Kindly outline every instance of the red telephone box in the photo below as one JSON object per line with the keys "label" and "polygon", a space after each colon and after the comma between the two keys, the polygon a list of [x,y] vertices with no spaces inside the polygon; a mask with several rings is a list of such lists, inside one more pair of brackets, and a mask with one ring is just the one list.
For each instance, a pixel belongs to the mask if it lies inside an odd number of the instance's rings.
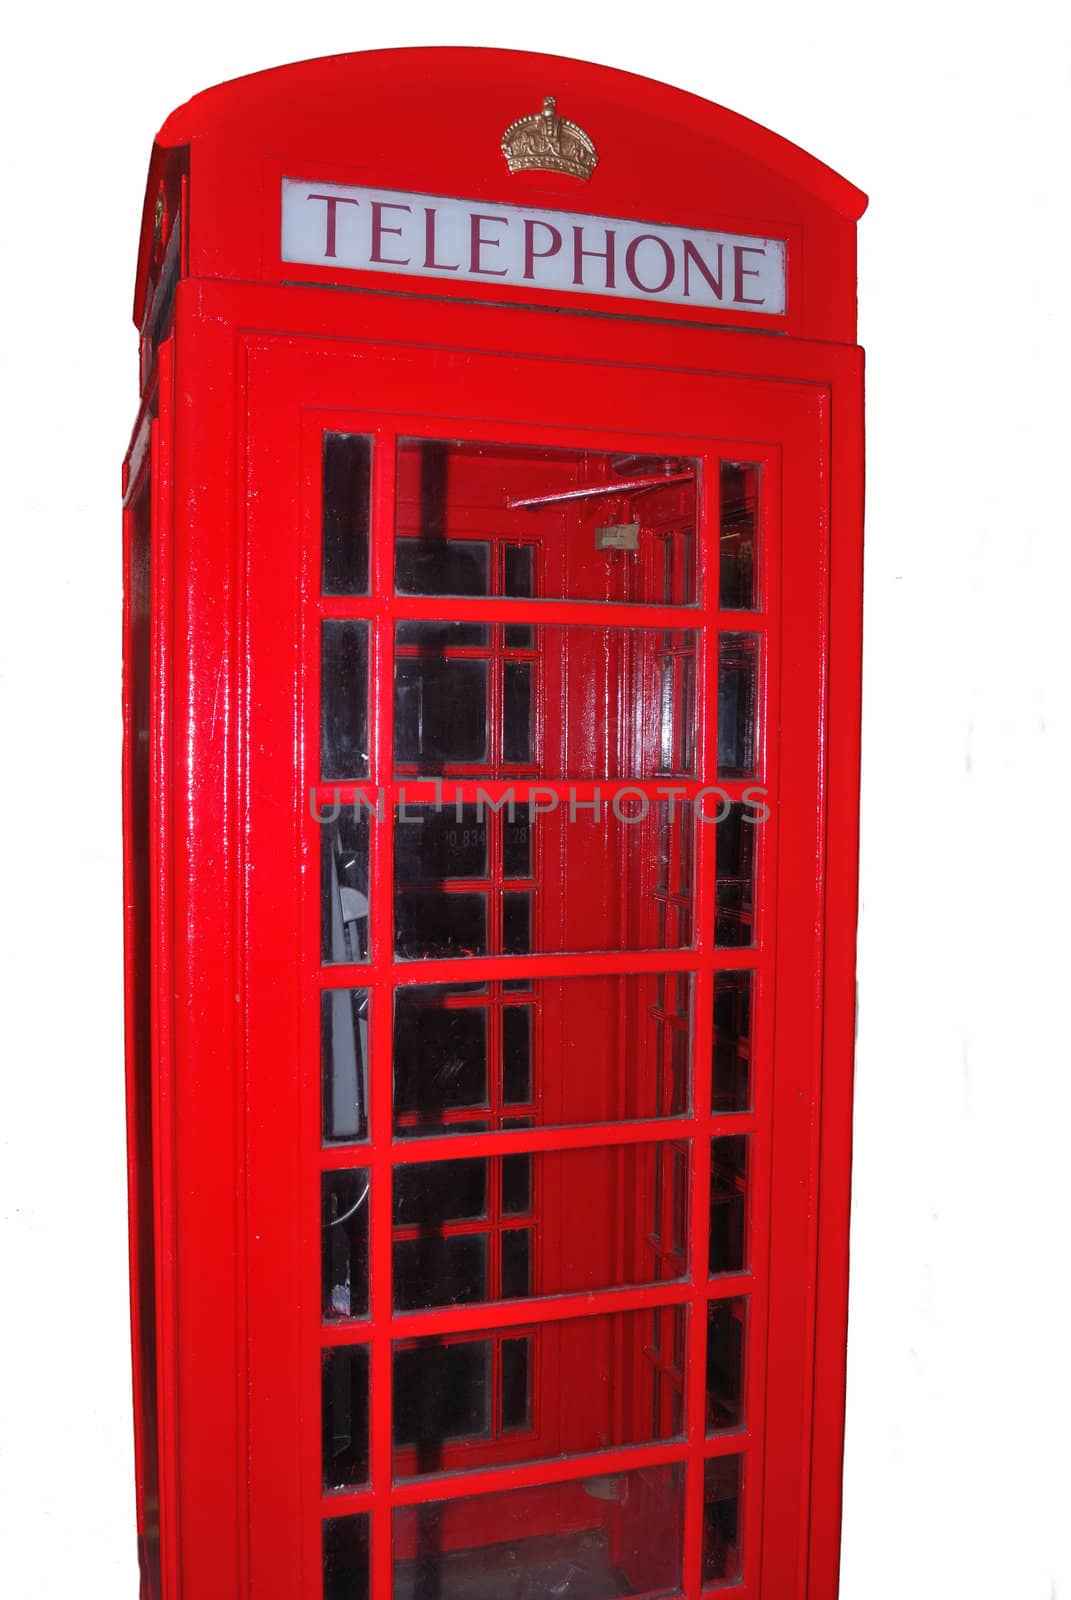
{"label": "red telephone box", "polygon": [[143,400],[125,471],[128,1087],[141,1594],[154,1600],[605,1600],[732,1591],[745,1600],[830,1600],[836,1591],[844,1369],[855,901],[861,552],[861,353],[855,345],[855,188],[788,143],[726,110],[654,82],[572,60],[488,50],[433,49],[347,55],[266,72],[204,92],[170,117],[153,148],[136,285]]}

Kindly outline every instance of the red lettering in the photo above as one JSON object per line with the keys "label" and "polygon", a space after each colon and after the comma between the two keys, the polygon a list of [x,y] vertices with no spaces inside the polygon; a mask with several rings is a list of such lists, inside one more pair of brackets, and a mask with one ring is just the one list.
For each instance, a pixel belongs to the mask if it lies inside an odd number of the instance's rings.
{"label": "red lettering", "polygon": [[484,247],[501,248],[501,239],[484,237],[481,231],[481,224],[487,222],[495,223],[508,228],[508,219],[491,215],[472,213],[470,217],[470,272],[479,274],[505,276],[509,268],[494,269],[484,267],[481,263],[481,254]]}
{"label": "red lettering", "polygon": [[371,224],[371,243],[370,260],[378,264],[409,265],[409,256],[402,260],[395,258],[388,258],[382,255],[382,236],[387,233],[401,237],[403,228],[386,226],[382,221],[384,211],[390,209],[398,209],[410,214],[412,209],[408,204],[395,203],[371,200],[372,219]]}
{"label": "red lettering", "polygon": [[436,219],[437,211],[435,207],[425,207],[425,240],[426,244],[424,264],[425,270],[438,271],[454,271],[459,269],[459,263],[449,264],[439,262],[436,258]]}
{"label": "red lettering", "polygon": [[[531,280],[534,276],[534,263],[536,259],[547,258],[558,253],[562,245],[562,235],[555,226],[539,219],[524,218],[524,278]],[[548,249],[536,250],[534,229],[543,228],[550,237]]]}
{"label": "red lettering", "polygon": [[307,198],[311,200],[323,200],[326,204],[326,230],[324,256],[329,257],[336,257],[336,241],[337,207],[339,203],[347,203],[357,206],[360,202],[352,197],[321,194],[310,194]]}
{"label": "red lettering", "polygon": [[717,267],[712,270],[703,259],[696,245],[686,238],[683,242],[683,292],[685,296],[690,296],[690,266],[694,264],[708,284],[716,299],[722,299],[723,267],[723,242],[719,241],[716,246]]}
{"label": "red lettering", "polygon": [[[671,282],[675,272],[675,261],[671,250],[666,241],[659,236],[651,234],[643,234],[633,239],[626,250],[625,263],[627,276],[635,287],[645,293],[654,294],[662,292]],[[649,241],[655,243],[662,250],[665,263],[665,274],[658,284],[646,284],[638,277],[636,269],[636,257],[640,246]]]}
{"label": "red lettering", "polygon": [[583,242],[584,231],[581,225],[573,225],[574,243],[574,265],[573,284],[582,286],[584,282],[584,259],[588,257],[603,260],[605,264],[605,288],[612,289],[616,287],[615,266],[615,252],[616,230],[608,228],[604,230],[606,249],[603,251],[583,249]]}
{"label": "red lettering", "polygon": [[748,276],[760,277],[760,269],[744,267],[743,260],[745,254],[753,253],[765,258],[766,248],[734,245],[734,302],[742,304],[764,305],[766,296],[749,297],[744,294],[744,279]]}

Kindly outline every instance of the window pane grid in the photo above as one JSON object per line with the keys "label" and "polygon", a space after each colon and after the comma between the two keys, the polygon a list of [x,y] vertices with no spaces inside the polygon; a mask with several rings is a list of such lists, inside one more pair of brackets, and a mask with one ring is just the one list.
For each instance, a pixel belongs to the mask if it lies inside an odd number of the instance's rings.
{"label": "window pane grid", "polygon": [[[371,880],[370,941],[371,947],[366,956],[366,980],[376,992],[375,1021],[375,1031],[370,1052],[374,1063],[378,1058],[380,1066],[372,1071],[373,1099],[371,1120],[372,1136],[371,1153],[367,1145],[356,1147],[365,1153],[357,1158],[366,1161],[373,1172],[381,1212],[388,1192],[389,1168],[406,1165],[408,1152],[395,1150],[391,1143],[394,1120],[388,1098],[391,1086],[389,1071],[385,1076],[382,1063],[385,1059],[389,1060],[391,1019],[390,992],[394,986],[391,981],[397,975],[392,963],[391,937],[391,898],[394,825],[389,821],[385,823],[374,822],[371,832],[377,842],[371,847],[370,874]],[[324,1502],[324,1516],[336,1516],[343,1504],[347,1512],[372,1505],[376,1499],[372,1486],[378,1484],[382,1490],[390,1484],[389,1456],[385,1461],[383,1444],[386,1437],[384,1411],[389,1419],[390,1380],[384,1355],[384,1346],[389,1351],[388,1340],[393,1330],[400,1325],[397,1315],[383,1325],[390,1296],[384,1301],[381,1284],[390,1282],[390,1250],[383,1248],[392,1240],[411,1236],[406,1229],[392,1226],[388,1204],[386,1219],[380,1216],[378,1229],[373,1222],[371,1277],[373,1281],[372,1324],[330,1330],[330,1337],[320,1337],[325,1349],[347,1341],[368,1342],[378,1347],[379,1360],[373,1353],[372,1372],[373,1389],[378,1379],[380,1393],[373,1402],[375,1413],[372,1424],[371,1465],[368,1489],[360,1488],[341,1496],[334,1495]],[[379,479],[375,498],[378,509],[372,518],[372,593],[367,599],[336,596],[324,597],[315,608],[324,617],[367,617],[373,624],[372,671],[382,683],[384,664],[393,661],[394,657],[417,657],[419,652],[414,648],[396,644],[394,637],[395,619],[409,616],[416,620],[429,615],[428,603],[415,598],[409,599],[393,593],[393,572],[388,574],[391,534],[385,500],[384,483],[389,476],[383,458],[391,455],[391,450],[377,447],[373,477]],[[540,603],[526,597],[522,602],[491,598],[470,605],[461,601],[436,602],[435,607],[441,612],[447,609],[450,616],[463,618],[483,608],[489,629],[488,647],[468,646],[450,647],[446,654],[460,659],[487,660],[492,674],[497,674],[497,692],[493,690],[490,697],[489,719],[492,729],[492,749],[496,751],[501,749],[501,725],[496,726],[494,718],[500,718],[502,671],[508,661],[538,663],[538,653],[517,642],[518,635],[514,633],[512,642],[507,643],[508,630],[540,620]],[[649,1451],[640,1452],[641,1457],[655,1462],[676,1461],[687,1464],[689,1481],[689,1502],[696,1500],[694,1480],[697,1474],[703,1477],[703,1482],[709,1489],[709,1474],[705,1472],[704,1463],[730,1455],[730,1451],[721,1440],[708,1438],[701,1432],[697,1434],[692,1421],[696,1402],[694,1394],[690,1399],[687,1426],[687,1440],[674,1449],[667,1446],[658,1446]],[[700,924],[706,919],[714,920],[713,876],[710,871],[714,853],[711,848],[699,853],[706,858],[706,867],[694,881],[694,890],[689,882],[686,891],[679,882],[675,889],[669,882],[657,890],[654,898],[659,917],[695,917]],[[500,1073],[489,1069],[487,1105],[477,1108],[466,1108],[444,1112],[444,1120],[460,1124],[471,1123],[475,1112],[492,1130],[507,1128],[512,1119],[515,1128],[525,1116],[530,1116],[534,1108],[532,1101],[503,1102]],[[667,1004],[659,1004],[649,1009],[659,1028],[659,1105],[672,1098],[673,1071],[680,1071],[673,1064],[675,1049],[679,1050],[678,1040],[687,1034],[688,1021],[672,1000]],[[709,671],[717,635],[711,624],[717,622],[725,629],[733,625],[753,635],[764,633],[767,619],[757,612],[748,610],[737,612],[729,608],[720,611],[696,607],[689,615],[696,620],[689,625],[699,626],[704,634],[700,643],[700,656],[706,658],[705,668],[700,661],[699,675],[701,681],[705,671],[708,685],[716,681]],[[663,1196],[660,1224],[663,1250],[666,1239],[670,1241],[669,1257],[674,1257],[673,1244],[682,1242],[681,1235],[692,1240],[692,1248],[696,1246],[694,1222],[689,1221],[687,1203],[682,1223],[680,1211],[682,1186],[693,1198],[703,1180],[700,1170],[702,1163],[696,1163],[693,1171],[674,1186],[670,1184],[667,1196]],[[518,1232],[531,1226],[531,1218],[510,1217],[501,1212],[501,1183],[502,1161],[491,1159],[489,1163],[489,1215],[486,1220],[476,1219],[451,1223],[444,1227],[444,1234],[476,1234],[491,1223],[503,1233]],[[392,708],[388,703],[390,696],[383,696],[373,715],[370,755],[370,782],[382,781],[391,795],[397,792],[397,784],[392,782],[390,753],[393,745]],[[490,860],[488,873],[484,876],[452,880],[444,889],[446,893],[461,893],[472,889],[492,887],[496,890],[534,890],[540,878],[536,864],[527,878],[507,880],[503,877],[501,863],[501,839],[492,823],[488,838],[495,837],[495,845],[489,847]],[[687,1128],[696,1148],[703,1144],[703,1130],[714,1134],[722,1125],[715,1109],[702,1110],[703,1105],[711,1106],[709,1090],[709,1069],[696,1058],[692,1068],[695,1084],[692,1114],[676,1119],[682,1129]],[[500,1060],[502,1005],[523,1003],[528,1008],[535,1028],[538,1015],[538,1006],[501,990],[498,979],[491,979],[492,994],[459,998],[459,1009],[480,1004],[487,1006],[491,1020],[489,1044],[490,1062]],[[701,938],[696,949],[687,951],[687,965],[667,967],[667,977],[674,978],[680,973],[683,984],[684,974],[706,977],[717,971],[738,971],[736,952],[714,949],[709,938]],[[696,1260],[693,1264],[692,1282],[684,1287],[687,1298],[683,1303],[691,1304],[695,1310],[702,1306],[728,1303],[740,1280],[731,1277],[705,1282],[704,1261]],[[372,1547],[374,1553],[379,1545],[378,1556],[373,1555],[374,1593],[390,1594],[390,1587],[385,1587],[390,1564],[389,1545],[389,1511],[385,1512],[381,1494],[378,1501],[379,1508],[373,1520]],[[677,704],[687,701],[688,695],[696,691],[681,679],[683,674],[695,671],[695,656],[688,651],[670,649],[662,652],[659,658],[660,670],[667,668],[672,678],[671,700]],[[674,1361],[672,1352],[652,1344],[649,1349],[652,1372],[672,1390],[684,1392],[684,1373]],[[522,1479],[534,1482],[568,1481],[582,1476],[581,1471],[569,1472],[569,1464],[559,1467],[556,1463],[554,1469],[541,1471],[535,1478],[528,1474],[517,1474],[506,1467],[487,1474],[488,1481],[514,1482]],[[389,1496],[390,1503],[399,1506],[419,1504],[428,1499],[443,1495],[452,1479],[448,1475],[443,1484],[437,1484],[424,1495],[419,1485],[393,1486]],[[492,952],[502,948],[501,893],[490,895],[488,934]],[[511,1323],[492,1336],[496,1372],[500,1371],[503,1342],[516,1334],[519,1326]],[[333,966],[320,970],[319,983],[324,989],[336,987],[345,980],[346,967]],[[678,570],[669,582],[674,604],[689,604],[687,583],[682,581]],[[665,771],[686,767],[690,758],[678,742],[673,745],[672,756],[662,765]],[[504,587],[502,568],[506,558],[506,550],[502,544],[494,544],[494,587]],[[747,957],[746,966],[750,973],[765,965],[764,951],[754,946],[741,953]],[[495,1411],[492,1427],[501,1432],[501,1383],[499,1378],[493,1386]],[[539,1301],[527,1305],[525,1309],[529,1327],[543,1325]],[[325,1171],[330,1171],[340,1163],[341,1151],[321,1151],[321,1163]],[[749,1434],[734,1433],[728,1443],[737,1456],[751,1439]],[[707,1573],[709,1536],[704,1532],[702,1552],[704,1591],[711,1581]],[[645,1129],[643,1139],[635,1142],[653,1142],[660,1137],[665,1140],[665,1125],[660,1128]],[[695,1526],[689,1525],[688,1533],[689,1557],[686,1566],[694,1568]],[[756,1136],[750,1116],[734,1119],[734,1125],[746,1130],[754,1140]],[[700,1342],[693,1328],[691,1336],[693,1344],[691,1364],[693,1376],[697,1366]],[[321,782],[314,787],[325,800],[339,786]],[[727,1499],[719,1478],[714,1502],[721,1506]],[[492,1252],[491,1275],[501,1274],[501,1265],[496,1252]],[[438,1323],[440,1312],[431,1311],[421,1314],[431,1324]],[[533,963],[534,970],[530,976],[536,980],[543,967],[537,956]],[[740,1044],[739,1053],[750,1059],[750,1040]],[[758,1286],[747,1278],[749,1302],[755,1296]],[[688,852],[687,844],[670,851],[679,859]],[[686,1569],[685,1582],[688,1594],[697,1593]],[[466,981],[469,969],[465,966],[465,977],[461,977],[462,961],[454,963],[458,971],[458,981]],[[707,1076],[708,1091],[704,1099],[700,1099],[703,1075]],[[708,767],[717,743],[716,738],[708,746],[707,763]],[[736,798],[733,782],[722,782],[732,798]],[[551,780],[553,787],[571,788],[564,779],[558,785]],[[534,1060],[538,1054],[538,1047],[533,1038],[532,1054]],[[723,1536],[727,1524],[724,1515],[719,1525]],[[727,1575],[713,1580],[719,1583],[732,1580]],[[556,602],[563,612],[570,602]],[[486,1313],[495,1310],[492,1306],[478,1308]],[[582,602],[577,602],[577,611],[582,612],[584,607]],[[412,1160],[418,1159],[420,1152],[412,1151]],[[541,1144],[527,1148],[553,1148]],[[699,1040],[693,1042],[693,1051],[699,1048]],[[387,1554],[383,1553],[385,1535],[387,1543]],[[653,1285],[650,1292],[658,1293],[657,1285]],[[556,959],[566,962],[570,960],[567,956]],[[596,1316],[601,1306],[591,1310]],[[694,781],[697,788],[700,781],[698,775]],[[386,1091],[383,1086],[384,1075],[387,1080]],[[630,787],[645,788],[642,783]],[[601,1297],[611,1291],[599,1291]],[[647,783],[646,788],[654,788],[653,783]],[[680,877],[687,879],[683,868]],[[373,1219],[376,1215],[376,1206],[373,1206]],[[392,673],[385,681],[393,681]],[[645,625],[637,619],[636,626]],[[630,1449],[630,1464],[634,1453]],[[612,1452],[608,1452],[608,1459],[612,1459]],[[704,570],[714,571],[709,565]],[[708,590],[708,601],[713,599]],[[384,1047],[389,1054],[384,1058]],[[384,1166],[384,1157],[390,1166]],[[406,1323],[402,1315],[401,1326]],[[451,1157],[456,1153],[451,1147]],[[683,566],[687,569],[687,557]],[[383,1389],[387,1391],[385,1401]],[[574,1148],[570,1145],[560,1148]]]}

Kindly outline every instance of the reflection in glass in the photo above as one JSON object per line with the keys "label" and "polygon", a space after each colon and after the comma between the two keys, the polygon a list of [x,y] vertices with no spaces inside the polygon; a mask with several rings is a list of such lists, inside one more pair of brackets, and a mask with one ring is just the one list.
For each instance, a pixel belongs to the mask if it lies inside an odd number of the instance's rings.
{"label": "reflection in glass", "polygon": [[706,1462],[704,1472],[704,1499],[702,1581],[704,1586],[740,1581],[742,1568],[741,1531],[741,1488],[743,1456],[735,1455],[715,1458]]}
{"label": "reflection in glass", "polygon": [[[677,605],[693,605],[696,597],[695,551],[698,463],[690,458],[408,438],[399,442],[397,461],[396,567],[399,592],[432,596],[477,594]],[[595,528],[636,522],[639,526],[637,550],[597,548]],[[479,564],[474,551],[489,551],[486,568]]]}
{"label": "reflection in glass", "polygon": [[322,1132],[324,1144],[364,1141],[368,1136],[368,1050],[369,992],[363,989],[331,989],[321,994]]}
{"label": "reflection in glass", "polygon": [[[518,979],[499,985],[404,985],[394,992],[394,1105],[396,1134],[457,1133],[471,1129],[474,1109],[499,1119],[499,1108],[530,1107],[535,1125],[558,1126],[685,1115],[691,1107],[691,974],[653,975],[632,973],[574,978]],[[722,1015],[716,988],[716,1014]],[[500,1019],[492,1030],[492,1012]]]}
{"label": "reflection in glass", "polygon": [[719,637],[718,700],[718,777],[740,779],[754,776],[757,771],[759,670],[759,640],[757,635],[726,633]]}
{"label": "reflection in glass", "polygon": [[639,1594],[650,1600],[677,1593],[681,1582],[684,1473],[679,1465],[670,1465],[398,1508],[393,1514],[394,1600],[492,1600],[518,1595],[527,1600],[571,1600],[611,1600]]}
{"label": "reflection in glass", "polygon": [[715,974],[714,1001],[713,1075],[713,1110],[715,1114],[751,1110],[751,1005],[753,973],[744,971],[725,971]]}
{"label": "reflection in glass", "polygon": [[321,774],[324,779],[361,779],[368,775],[368,681],[367,668],[368,624],[362,621],[330,619],[322,622],[321,687]]}
{"label": "reflection in glass", "polygon": [[369,1600],[369,1519],[366,1513],[352,1516],[326,1519],[323,1524],[323,1600]]}
{"label": "reflection in glass", "polygon": [[[649,1234],[648,1211],[640,1204],[621,1209],[620,1195],[657,1197],[667,1183],[662,1206],[670,1214],[675,1170],[682,1197],[687,1191],[688,1145],[673,1145],[675,1161],[658,1159],[663,1146],[651,1143],[401,1164],[395,1166],[394,1287],[396,1308],[410,1310],[475,1301],[589,1291],[675,1280],[688,1272],[685,1238],[674,1261],[661,1253]],[[540,1248],[545,1204],[552,1195],[556,1217],[583,1218],[583,1227],[564,1226],[552,1246]]]}
{"label": "reflection in glass", "polygon": [[322,1176],[322,1313],[325,1320],[357,1318],[368,1315],[369,1174],[366,1168],[325,1172]]}
{"label": "reflection in glass", "polygon": [[720,470],[720,606],[722,610],[755,610],[758,605],[757,582],[757,507],[761,467],[755,465],[723,461]]}
{"label": "reflection in glass", "polygon": [[750,1141],[748,1135],[717,1137],[711,1141],[712,1170],[711,1176],[710,1253],[710,1275],[744,1271],[747,1265],[746,1223],[747,1219],[747,1166]]}
{"label": "reflection in glass", "polygon": [[[533,1460],[668,1440],[679,1436],[683,1414],[658,1403],[657,1379],[663,1369],[649,1341],[650,1311],[641,1311],[567,1319],[525,1329],[523,1337],[487,1332],[411,1341],[394,1346],[394,1432],[396,1476],[409,1477],[466,1466],[470,1458],[456,1447],[460,1441],[482,1438],[488,1446],[479,1454],[480,1465]],[[687,1313],[683,1307],[665,1308],[667,1349],[683,1348]],[[540,1387],[536,1415],[529,1414],[529,1373],[540,1368],[554,1371],[554,1380]],[[528,1438],[517,1439],[516,1430],[527,1422]],[[506,1398],[507,1371],[513,1392]],[[678,1386],[683,1389],[683,1373],[677,1373]],[[501,1406],[494,1398],[501,1387]]]}
{"label": "reflection in glass", "polygon": [[369,1406],[369,1371],[368,1348],[364,1344],[333,1348],[322,1353],[322,1433],[323,1485],[324,1491],[351,1490],[367,1482],[369,1459],[368,1430]]}
{"label": "reflection in glass", "polygon": [[343,808],[334,820],[320,823],[321,859],[322,959],[324,963],[349,963],[367,961],[369,953],[369,819],[363,808],[355,815],[352,808]]}
{"label": "reflection in glass", "polygon": [[743,1381],[747,1299],[741,1297],[713,1301],[708,1308],[708,1329],[706,1385],[706,1430],[709,1434],[737,1427],[743,1422]]}
{"label": "reflection in glass", "polygon": [[724,948],[746,947],[754,943],[754,892],[756,841],[759,824],[752,820],[756,814],[750,806],[733,802],[716,826],[716,900],[715,945]]}
{"label": "reflection in glass", "polygon": [[369,531],[371,439],[357,435],[326,432],[323,439],[322,474],[323,496],[322,523],[322,588],[325,595],[361,595],[369,593]]}

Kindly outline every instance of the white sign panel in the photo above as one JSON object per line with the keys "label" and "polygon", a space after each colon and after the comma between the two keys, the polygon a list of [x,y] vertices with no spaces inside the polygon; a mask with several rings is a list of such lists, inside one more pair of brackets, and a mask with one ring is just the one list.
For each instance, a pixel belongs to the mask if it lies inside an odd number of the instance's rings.
{"label": "white sign panel", "polygon": [[284,179],[282,193],[282,260],[290,262],[564,291],[781,316],[785,309],[785,246],[784,241],[596,216],[409,193]]}

